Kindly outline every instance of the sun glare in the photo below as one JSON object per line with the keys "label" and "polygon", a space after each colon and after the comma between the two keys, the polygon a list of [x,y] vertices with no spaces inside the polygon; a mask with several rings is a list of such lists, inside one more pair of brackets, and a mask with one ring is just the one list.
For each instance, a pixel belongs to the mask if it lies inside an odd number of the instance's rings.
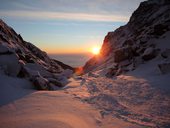
{"label": "sun glare", "polygon": [[100,52],[100,48],[99,47],[95,47],[92,49],[92,53],[95,55],[98,55]]}

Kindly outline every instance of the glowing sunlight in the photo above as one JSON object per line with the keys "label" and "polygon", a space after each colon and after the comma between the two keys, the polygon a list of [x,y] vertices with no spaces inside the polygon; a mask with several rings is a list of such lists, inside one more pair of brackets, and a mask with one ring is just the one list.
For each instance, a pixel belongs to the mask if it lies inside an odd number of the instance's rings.
{"label": "glowing sunlight", "polygon": [[100,48],[99,47],[95,47],[92,49],[92,53],[95,55],[98,55],[100,52]]}

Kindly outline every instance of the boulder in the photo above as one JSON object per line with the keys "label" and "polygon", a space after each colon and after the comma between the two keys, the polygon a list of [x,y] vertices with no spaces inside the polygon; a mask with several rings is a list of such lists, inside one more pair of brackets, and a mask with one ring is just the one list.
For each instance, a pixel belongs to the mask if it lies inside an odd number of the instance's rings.
{"label": "boulder", "polygon": [[41,76],[37,77],[35,77],[32,79],[33,83],[33,84],[37,90],[50,90],[50,86],[48,85],[49,83],[49,81]]}
{"label": "boulder", "polygon": [[165,74],[170,73],[170,63],[164,63],[162,64],[158,64],[158,66],[162,74]]}
{"label": "boulder", "polygon": [[60,74],[55,73],[57,74],[54,74],[54,78],[61,83],[62,83],[63,86],[67,84],[68,84],[68,80],[67,77],[64,76]]}
{"label": "boulder", "polygon": [[125,47],[115,50],[114,55],[114,60],[117,64],[118,63],[127,59],[129,59],[129,60],[133,57],[133,53],[131,48],[129,47]]}
{"label": "boulder", "polygon": [[28,63],[24,65],[24,69],[26,69],[26,70],[30,76],[33,75],[35,74],[33,73],[39,72],[41,76],[49,78],[47,77],[53,77],[53,74],[49,72],[42,66],[38,64],[34,63]]}
{"label": "boulder", "polygon": [[[17,57],[15,54],[3,54],[5,55],[0,55],[0,67],[4,68],[3,70],[4,70],[7,75],[13,76],[17,76],[20,71],[21,67],[21,66]],[[5,68],[4,67],[5,65]]]}
{"label": "boulder", "polygon": [[27,67],[23,66],[22,66],[20,71],[18,75],[20,77],[26,77],[31,78],[38,77],[40,75],[38,71],[37,70],[33,70]]}
{"label": "boulder", "polygon": [[142,59],[146,61],[150,60],[156,57],[156,50],[154,48],[150,47],[146,49],[142,55]]}

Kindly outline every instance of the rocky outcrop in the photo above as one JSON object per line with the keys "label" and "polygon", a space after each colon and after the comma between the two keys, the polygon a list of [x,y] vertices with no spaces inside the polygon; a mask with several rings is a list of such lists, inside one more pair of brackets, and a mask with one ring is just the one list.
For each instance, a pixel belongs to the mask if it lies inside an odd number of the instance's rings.
{"label": "rocky outcrop", "polygon": [[[132,15],[128,23],[124,26],[122,26],[113,32],[109,32],[104,39],[103,44],[101,50],[101,56],[96,56],[91,59],[87,62],[83,68],[85,74],[90,71],[105,70],[105,75],[110,76],[121,74],[122,73],[117,73],[118,71],[125,72],[131,70],[135,70],[140,64],[145,63],[154,59],[162,55],[163,62],[170,55],[168,50],[170,46],[168,42],[170,39],[170,2],[167,0],[148,0],[141,3],[137,9]],[[128,65],[122,65],[122,62],[128,62]]]}
{"label": "rocky outcrop", "polygon": [[129,60],[133,57],[133,53],[131,48],[129,47],[125,47],[118,49],[114,51],[114,62],[119,63],[123,61],[128,59]]}
{"label": "rocky outcrop", "polygon": [[155,56],[156,58],[156,50],[154,48],[150,47],[146,49],[142,55],[142,59],[146,61],[153,59]]}
{"label": "rocky outcrop", "polygon": [[[42,90],[51,90],[55,89],[59,87],[64,87],[67,82],[67,78],[71,76],[73,72],[73,68],[56,60],[52,59],[50,59],[46,53],[38,48],[32,44],[23,40],[23,38],[19,35],[10,27],[1,20],[0,21],[0,72],[1,74],[5,74],[14,77],[21,77],[24,79],[29,79],[37,89]],[[58,87],[53,87],[56,86]]]}

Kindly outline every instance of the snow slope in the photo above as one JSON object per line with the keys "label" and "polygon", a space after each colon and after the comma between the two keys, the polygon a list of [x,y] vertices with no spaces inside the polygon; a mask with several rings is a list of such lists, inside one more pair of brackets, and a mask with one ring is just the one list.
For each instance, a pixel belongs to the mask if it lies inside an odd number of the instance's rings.
{"label": "snow slope", "polygon": [[[0,93],[0,127],[11,128],[29,127],[74,128],[98,128],[109,128],[113,127],[120,128],[141,128],[145,127],[152,128],[169,128],[170,112],[170,95],[168,87],[170,82],[170,74],[166,74],[162,75],[157,68],[152,68],[154,63],[158,63],[157,59],[155,59],[147,64],[151,66],[142,65],[141,64],[137,70],[111,78],[102,77],[99,71],[80,76],[74,76],[69,79],[69,83],[63,89],[56,91],[36,91],[32,88],[32,84],[28,80],[4,75],[0,75],[1,86]],[[151,74],[148,74],[144,71],[149,69]]]}
{"label": "snow slope", "polygon": [[82,103],[78,101],[66,94],[62,92],[50,92],[41,91],[39,92],[35,92],[25,97],[7,105],[1,107],[0,110],[0,127],[3,128],[23,128],[21,127],[28,128],[48,128],[46,127],[53,128],[87,128],[91,127],[92,128],[96,128],[97,126],[96,122],[98,114],[93,108],[86,104]]}
{"label": "snow slope", "polygon": [[27,95],[33,92],[34,92],[32,84],[27,80],[19,78],[10,77],[5,75],[1,75],[0,73],[0,106],[10,103]]}
{"label": "snow slope", "polygon": [[[8,102],[8,104],[3,104],[0,108],[0,127],[5,128],[22,128],[20,127],[29,128],[35,128],[39,127],[44,128],[48,127],[53,128],[110,128],[114,126],[118,128],[143,128],[139,125],[124,121],[118,118],[113,118],[110,114],[105,118],[103,115],[101,110],[85,102],[85,98],[90,98],[90,94],[87,89],[84,85],[88,79],[83,78],[84,80],[77,78],[71,78],[67,88],[57,91],[37,91],[31,90],[29,85],[22,87],[22,80],[18,80],[15,84],[13,78],[8,78],[3,76],[2,79],[10,81],[4,84],[5,86],[13,82],[13,87],[8,86],[5,88],[14,93],[11,93],[11,97],[16,95],[20,93],[20,91],[25,92],[23,96],[13,98],[12,102]],[[2,89],[1,91],[8,91]],[[17,86],[19,88],[13,88]],[[20,83],[20,85],[17,84]],[[91,79],[93,78],[88,78]]]}
{"label": "snow slope", "polygon": [[[163,91],[161,87],[161,89],[156,88],[151,84],[155,84],[149,82],[148,79],[130,74],[126,74],[115,77],[113,79],[109,79],[105,77],[101,77],[96,75],[92,76],[86,75],[82,76],[82,80],[77,80],[76,78],[70,84],[71,88],[68,88],[68,93],[74,96],[81,101],[85,102],[90,104],[100,111],[102,118],[102,122],[101,126],[108,128],[115,126],[116,127],[128,127],[129,124],[134,124],[137,126],[130,126],[135,128],[139,127],[164,128],[170,127],[169,123],[170,117],[170,99],[169,90]],[[166,77],[163,77],[166,82],[170,82],[170,75]],[[157,85],[162,86],[161,82],[158,82]],[[79,85],[75,84],[75,80]],[[75,89],[72,85],[76,85]],[[121,124],[117,123],[121,121]],[[107,123],[109,125],[106,125],[106,121]]]}

